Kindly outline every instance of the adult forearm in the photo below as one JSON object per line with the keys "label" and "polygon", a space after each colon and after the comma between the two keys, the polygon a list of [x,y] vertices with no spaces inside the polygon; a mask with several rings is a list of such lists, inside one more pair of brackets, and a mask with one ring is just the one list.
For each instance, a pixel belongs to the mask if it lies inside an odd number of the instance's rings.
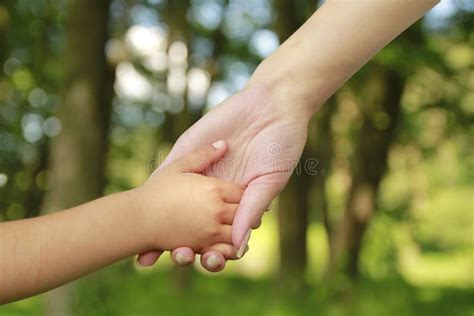
{"label": "adult forearm", "polygon": [[0,225],[0,303],[3,303],[40,293],[66,283],[95,270],[143,250],[136,233],[133,214],[130,210],[126,193],[120,193],[91,202],[72,209],[37,218],[4,223]]}
{"label": "adult forearm", "polygon": [[301,28],[285,41],[277,51],[262,62],[249,83],[261,83],[273,90],[280,99],[282,106],[289,107],[291,111],[298,111],[309,117],[347,80],[376,53],[417,20],[436,4],[439,0],[327,0]]}

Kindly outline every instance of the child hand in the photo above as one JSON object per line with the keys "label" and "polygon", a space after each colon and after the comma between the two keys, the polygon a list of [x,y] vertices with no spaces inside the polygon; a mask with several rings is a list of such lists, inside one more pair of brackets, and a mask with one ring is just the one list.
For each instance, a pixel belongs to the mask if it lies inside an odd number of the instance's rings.
{"label": "child hand", "polygon": [[228,149],[224,141],[219,141],[211,145],[206,146],[173,163],[158,173],[154,173],[142,186],[130,191],[130,195],[133,209],[138,213],[136,218],[140,218],[140,232],[146,242],[145,249],[171,250],[184,245],[199,253],[210,246],[217,243],[232,243],[231,230],[234,214],[237,208],[244,190],[240,185],[201,175],[211,164],[223,157]]}

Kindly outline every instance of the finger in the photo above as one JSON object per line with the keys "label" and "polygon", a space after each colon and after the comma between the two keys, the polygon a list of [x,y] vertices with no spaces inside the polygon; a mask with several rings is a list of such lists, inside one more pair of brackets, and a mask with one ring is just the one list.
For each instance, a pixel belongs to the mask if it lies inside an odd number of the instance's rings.
{"label": "finger", "polygon": [[225,202],[230,203],[239,203],[243,195],[245,189],[241,186],[237,184],[230,182],[226,182],[222,184],[222,197]]}
{"label": "finger", "polygon": [[186,247],[179,247],[181,248],[174,249],[171,253],[170,255],[172,260],[176,265],[181,266],[187,266],[193,263],[195,259],[195,255],[194,251],[190,248]]}
{"label": "finger", "polygon": [[175,144],[173,148],[166,158],[165,158],[163,162],[162,162],[153,170],[152,174],[156,174],[161,172],[170,166],[171,164],[185,156],[189,154],[194,150],[195,150],[195,147],[191,148],[187,147],[185,152],[184,148],[180,147],[179,144],[179,139]]}
{"label": "finger", "polygon": [[220,229],[219,238],[214,242],[221,243],[225,243],[232,244],[232,226],[230,225],[221,225]]}
{"label": "finger", "polygon": [[216,251],[209,251],[202,255],[200,259],[201,264],[204,268],[210,272],[218,272],[224,269],[225,265],[226,262],[224,257],[220,252]]}
{"label": "finger", "polygon": [[162,252],[158,250],[151,250],[146,252],[139,254],[137,260],[137,264],[143,267],[147,267],[151,266],[156,263],[156,262],[159,258],[161,256]]}
{"label": "finger", "polygon": [[217,243],[203,250],[203,255],[205,255],[209,252],[214,251],[216,251],[223,255],[226,260],[237,260],[238,258],[237,256],[238,248],[231,244],[223,243]]}
{"label": "finger", "polygon": [[270,204],[266,207],[265,212],[266,212],[270,211],[273,206],[273,202],[274,201],[270,202]]}
{"label": "finger", "polygon": [[287,181],[286,174],[276,174],[266,175],[253,180],[248,186],[245,191],[235,215],[233,225],[232,237],[234,245],[242,251],[244,250],[246,245],[242,243],[244,239],[244,237],[249,235],[250,228],[256,225],[267,207],[283,188]]}
{"label": "finger", "polygon": [[235,213],[238,207],[238,204],[225,204],[225,208],[226,208],[222,214],[221,223],[223,224],[232,225],[234,219]]}
{"label": "finger", "polygon": [[251,227],[252,229],[256,229],[260,227],[262,223],[262,218],[259,218]]}
{"label": "finger", "polygon": [[209,145],[204,146],[188,155],[178,160],[171,164],[169,168],[176,170],[183,173],[188,172],[200,173],[208,169],[210,165],[218,160],[223,157],[227,150],[227,145],[223,140],[219,140]]}
{"label": "finger", "polygon": [[172,149],[169,153],[165,159],[156,169],[153,173],[154,174],[161,172],[168,167],[174,162],[192,153],[192,152],[209,143],[209,142],[205,140],[213,139],[212,135],[202,135],[202,131],[199,138],[195,138],[190,136],[190,131],[195,127],[193,126],[181,135],[175,143]]}
{"label": "finger", "polygon": [[221,228],[220,238],[215,242],[222,242],[228,244],[232,244],[232,225],[222,225]]}

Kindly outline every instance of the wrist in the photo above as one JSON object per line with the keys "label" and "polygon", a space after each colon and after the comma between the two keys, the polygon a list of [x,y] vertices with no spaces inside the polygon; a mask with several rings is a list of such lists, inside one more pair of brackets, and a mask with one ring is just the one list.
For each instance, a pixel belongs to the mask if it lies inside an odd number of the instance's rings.
{"label": "wrist", "polygon": [[300,121],[308,123],[321,104],[317,99],[315,99],[306,83],[299,82],[298,77],[290,70],[285,67],[278,68],[277,70],[271,70],[273,61],[269,60],[264,60],[257,68],[247,84],[247,88],[252,89],[252,88],[263,89],[270,96],[275,111],[284,115],[288,115],[294,117]]}
{"label": "wrist", "polygon": [[125,211],[126,213],[123,217],[127,222],[130,227],[131,236],[136,240],[135,244],[138,249],[134,252],[137,253],[142,252],[146,250],[155,248],[156,246],[153,236],[152,226],[155,230],[159,229],[153,225],[149,213],[150,213],[145,204],[145,196],[143,196],[141,187],[139,187],[120,193],[124,198]]}

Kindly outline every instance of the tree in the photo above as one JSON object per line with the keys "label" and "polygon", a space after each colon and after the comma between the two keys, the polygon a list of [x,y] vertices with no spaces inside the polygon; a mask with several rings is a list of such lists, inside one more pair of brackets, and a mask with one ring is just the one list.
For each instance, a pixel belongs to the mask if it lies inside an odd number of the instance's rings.
{"label": "tree", "polygon": [[[57,114],[62,126],[60,134],[52,141],[49,149],[51,160],[49,166],[53,179],[53,187],[46,195],[43,206],[43,212],[52,212],[72,207],[98,197],[102,194],[105,181],[104,170],[107,147],[107,134],[109,118],[111,107],[110,79],[108,75],[104,52],[107,35],[107,27],[109,3],[107,0],[70,0],[67,9],[68,17],[66,31],[67,42],[65,52],[66,81],[62,92],[61,101]],[[71,315],[69,296],[71,287],[64,287],[50,293],[47,300],[48,315]]]}
{"label": "tree", "polygon": [[363,123],[356,141],[354,159],[351,167],[352,175],[352,184],[343,217],[337,226],[333,239],[330,268],[331,273],[342,272],[353,278],[357,277],[359,270],[358,262],[364,234],[376,208],[377,195],[380,183],[387,169],[387,159],[390,147],[394,137],[396,128],[399,122],[401,109],[401,98],[404,90],[405,78],[398,71],[382,65],[373,65],[373,69],[361,93]]}
{"label": "tree", "polygon": [[[314,145],[309,136],[309,141],[304,150],[301,158],[301,162],[292,176],[284,190],[279,195],[278,217],[279,229],[280,253],[280,270],[279,275],[282,288],[286,291],[297,293],[304,289],[305,282],[304,279],[307,261],[307,240],[306,235],[308,224],[309,202],[308,196],[311,188],[312,177],[305,169],[305,162],[314,157]],[[281,42],[284,41],[302,25],[307,17],[305,13],[312,14],[311,10],[304,11],[304,1],[277,1],[276,6],[278,17],[275,27]]]}
{"label": "tree", "polygon": [[7,46],[6,40],[6,36],[9,26],[10,15],[9,8],[6,4],[0,4],[0,61],[2,65],[6,58]]}
{"label": "tree", "polygon": [[[171,1],[167,3],[166,10],[164,15],[170,32],[169,37],[171,45],[172,44],[177,41],[183,41],[189,51],[189,29],[186,17],[190,4],[190,0],[185,1]],[[166,113],[166,118],[162,127],[161,126],[162,140],[164,142],[173,144],[184,131],[192,124],[188,106],[186,89],[183,94],[178,97],[183,105],[182,110],[177,113]],[[184,291],[189,288],[192,278],[192,267],[175,267],[176,287],[176,291]],[[181,70],[186,72],[186,68]]]}
{"label": "tree", "polygon": [[[51,48],[51,42],[48,37],[48,33],[52,31],[54,23],[54,18],[57,13],[58,8],[50,3],[45,1],[40,14],[41,18],[41,24],[43,27],[32,33],[33,40],[32,59],[32,71],[38,86],[44,89],[50,90],[54,90],[54,80],[45,70],[47,64],[55,57]],[[26,209],[26,217],[34,217],[40,215],[40,210],[37,205],[43,205],[44,191],[45,187],[40,187],[33,181],[41,177],[46,178],[44,172],[47,168],[48,162],[48,150],[49,138],[47,138],[38,145],[37,153],[38,158],[30,163],[24,166],[34,183],[28,189],[25,195],[23,203]]]}

